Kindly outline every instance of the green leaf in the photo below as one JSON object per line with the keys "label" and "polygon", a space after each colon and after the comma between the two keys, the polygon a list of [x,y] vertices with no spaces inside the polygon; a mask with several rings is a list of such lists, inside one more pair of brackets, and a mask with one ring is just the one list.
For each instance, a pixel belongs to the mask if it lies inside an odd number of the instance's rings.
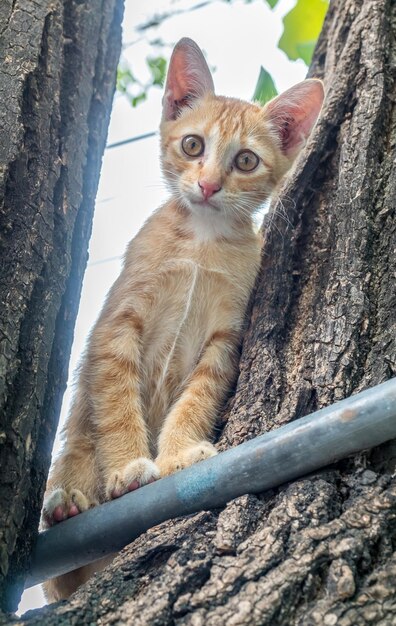
{"label": "green leaf", "polygon": [[315,41],[313,41],[297,44],[296,48],[300,58],[308,65],[310,64],[312,58],[316,43],[316,39]]}
{"label": "green leaf", "polygon": [[278,94],[276,87],[272,78],[270,74],[261,66],[260,71],[259,77],[254,91],[253,100],[264,104],[270,100]]}
{"label": "green leaf", "polygon": [[155,58],[148,58],[147,63],[151,72],[152,78],[152,84],[155,85],[162,86],[164,83],[166,72],[167,63],[165,58],[161,57],[157,57]]}
{"label": "green leaf", "polygon": [[317,39],[321,30],[324,18],[326,14],[328,6],[328,0],[297,0],[295,7],[283,17],[284,31],[277,46],[286,53],[290,60],[295,60],[299,58],[303,59],[306,64],[309,65]]}
{"label": "green leaf", "polygon": [[135,107],[140,103],[146,100],[147,96],[146,92],[142,92],[136,96],[130,96],[130,101],[133,107]]}
{"label": "green leaf", "polygon": [[279,0],[266,0],[268,5],[269,5],[272,10],[277,4]]}
{"label": "green leaf", "polygon": [[116,90],[123,94],[127,93],[129,87],[137,82],[131,71],[129,67],[119,65],[117,69],[116,84]]}

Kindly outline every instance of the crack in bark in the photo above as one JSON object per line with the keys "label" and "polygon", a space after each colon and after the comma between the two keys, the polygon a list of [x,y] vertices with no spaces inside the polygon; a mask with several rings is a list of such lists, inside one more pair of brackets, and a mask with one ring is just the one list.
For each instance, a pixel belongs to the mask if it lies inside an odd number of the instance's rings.
{"label": "crack in bark", "polygon": [[[8,15],[4,21],[2,20],[4,25],[3,28],[0,28],[0,37],[4,34],[8,27],[10,23],[14,13],[17,0],[12,0],[10,10]],[[1,13],[0,16],[1,18]]]}

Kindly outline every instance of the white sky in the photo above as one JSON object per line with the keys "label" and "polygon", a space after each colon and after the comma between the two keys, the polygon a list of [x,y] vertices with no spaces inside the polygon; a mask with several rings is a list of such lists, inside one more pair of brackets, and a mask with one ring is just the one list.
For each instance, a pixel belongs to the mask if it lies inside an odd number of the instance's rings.
{"label": "white sky", "polygon": [[[295,0],[280,0],[273,12],[264,0],[256,0],[250,3],[239,0],[231,3],[215,1],[200,9],[180,14],[164,21],[160,27],[145,32],[144,37],[135,31],[135,27],[154,15],[195,6],[201,0],[126,0],[123,36],[124,43],[136,42],[124,49],[123,56],[130,64],[135,75],[143,82],[149,78],[145,60],[148,55],[170,56],[172,45],[185,35],[194,39],[204,51],[213,74],[217,93],[249,100],[253,94],[261,64],[272,75],[279,92],[305,78],[306,66],[301,62],[292,62],[276,47],[282,31],[281,17],[294,6]],[[90,257],[85,276],[69,370],[71,378],[89,332],[99,313],[106,294],[120,272],[122,256],[127,245],[152,211],[162,203],[167,194],[162,183],[159,166],[159,148],[157,136],[106,151],[104,156],[90,245]],[[110,143],[156,130],[160,122],[162,90],[154,87],[150,91],[147,101],[133,109],[125,97],[115,96],[108,138]],[[18,614],[45,604],[40,586],[24,592]],[[64,423],[69,408],[71,395],[69,386],[64,398],[60,426]],[[170,46],[153,49],[148,42],[160,38]],[[59,452],[60,441],[58,435],[53,452]]]}

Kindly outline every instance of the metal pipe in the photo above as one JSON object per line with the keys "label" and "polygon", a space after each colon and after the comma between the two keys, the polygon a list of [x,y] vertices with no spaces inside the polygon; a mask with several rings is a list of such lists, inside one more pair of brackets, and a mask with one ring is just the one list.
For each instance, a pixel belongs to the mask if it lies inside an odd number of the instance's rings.
{"label": "metal pipe", "polygon": [[118,551],[148,529],[166,520],[204,510],[221,507],[234,498],[247,493],[259,493],[302,476],[354,453],[377,445],[396,437],[396,378],[386,382],[249,441],[189,468],[69,519],[40,534],[33,554],[31,568],[25,585],[29,587]]}

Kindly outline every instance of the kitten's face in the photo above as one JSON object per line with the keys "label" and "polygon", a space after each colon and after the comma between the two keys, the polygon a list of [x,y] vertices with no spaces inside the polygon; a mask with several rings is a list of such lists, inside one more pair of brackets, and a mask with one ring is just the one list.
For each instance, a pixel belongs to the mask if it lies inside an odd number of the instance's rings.
{"label": "kitten's face", "polygon": [[163,171],[173,194],[190,211],[200,215],[218,213],[237,221],[249,220],[252,214],[268,197],[276,184],[288,167],[287,159],[282,155],[277,137],[260,106],[233,99],[209,95],[193,103],[192,108],[184,107],[178,119],[163,122],[161,129],[162,141]]}
{"label": "kitten's face", "polygon": [[174,197],[195,216],[208,218],[222,224],[251,221],[252,214],[268,197],[277,183],[290,166],[309,135],[319,113],[323,99],[323,86],[319,80],[307,80],[294,86],[263,107],[234,99],[215,96],[213,82],[209,69],[201,51],[195,42],[187,38],[182,38],[175,47],[170,61],[163,101],[163,114],[161,128],[163,171]]}

